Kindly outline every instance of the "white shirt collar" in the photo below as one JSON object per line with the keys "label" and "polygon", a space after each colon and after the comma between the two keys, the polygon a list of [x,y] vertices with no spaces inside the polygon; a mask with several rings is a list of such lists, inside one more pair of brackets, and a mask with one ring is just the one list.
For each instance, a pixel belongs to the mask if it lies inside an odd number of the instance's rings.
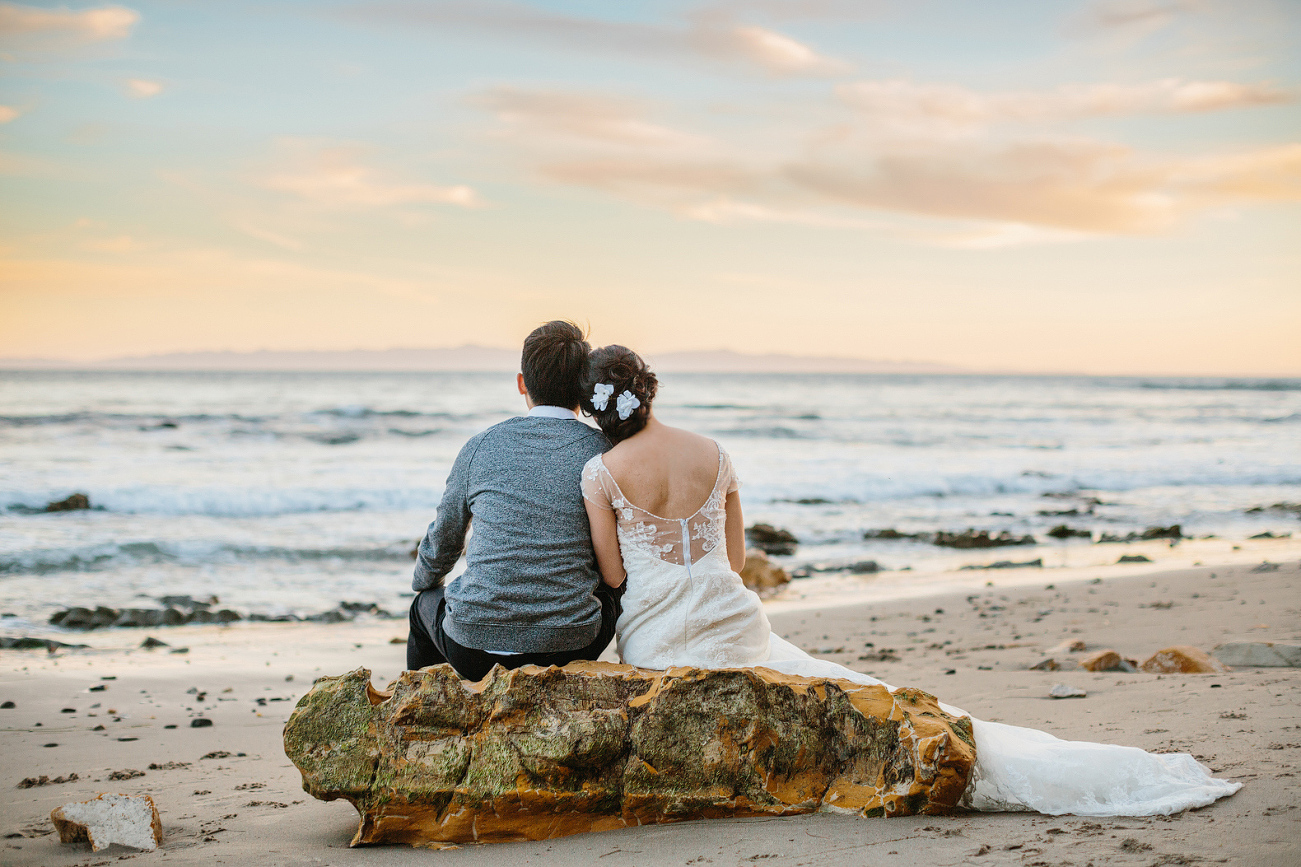
{"label": "white shirt collar", "polygon": [[528,417],[542,417],[560,419],[577,420],[577,415],[573,410],[561,407],[544,405],[538,405],[531,408],[528,413]]}

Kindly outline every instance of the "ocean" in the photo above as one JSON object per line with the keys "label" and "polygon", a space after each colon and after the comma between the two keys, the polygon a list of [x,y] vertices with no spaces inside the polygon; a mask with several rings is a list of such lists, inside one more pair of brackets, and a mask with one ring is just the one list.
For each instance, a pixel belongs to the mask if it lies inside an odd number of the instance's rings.
{"label": "ocean", "polygon": [[[0,627],[14,634],[44,626],[51,612],[69,606],[150,607],[161,595],[217,596],[222,607],[270,616],[310,614],[353,600],[402,614],[410,596],[411,550],[433,517],[451,461],[471,434],[524,410],[512,375],[496,373],[15,372],[0,372]],[[776,559],[786,567],[831,570],[872,559],[886,572],[856,580],[901,582],[965,565],[1040,559],[1046,568],[1073,562],[1112,562],[1130,546],[1095,544],[1102,533],[1120,536],[1178,524],[1183,537],[1212,536],[1233,542],[1264,533],[1301,535],[1297,512],[1269,506],[1301,502],[1301,380],[1257,380],[944,375],[680,374],[663,375],[656,411],[662,421],[713,436],[729,451],[740,476],[747,523],[764,522],[789,530],[800,540],[795,554]],[[864,538],[867,532],[892,529],[904,534],[971,529],[1035,536],[1037,545],[957,551],[919,539]],[[78,492],[88,495],[92,509],[46,514],[44,506]],[[1093,537],[1058,540],[1045,534],[1062,523]]]}

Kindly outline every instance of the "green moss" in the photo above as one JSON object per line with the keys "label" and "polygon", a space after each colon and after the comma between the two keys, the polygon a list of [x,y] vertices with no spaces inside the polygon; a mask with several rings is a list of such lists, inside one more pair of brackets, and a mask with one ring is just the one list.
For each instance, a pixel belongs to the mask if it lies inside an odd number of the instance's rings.
{"label": "green moss", "polygon": [[972,723],[970,717],[959,717],[950,723],[951,729],[967,744],[974,750],[976,749],[974,734]]}
{"label": "green moss", "polygon": [[299,701],[284,730],[284,746],[286,754],[303,773],[305,790],[319,797],[360,797],[369,790],[374,776],[379,754],[375,712],[368,695],[370,672],[364,668],[336,678],[323,678]]}

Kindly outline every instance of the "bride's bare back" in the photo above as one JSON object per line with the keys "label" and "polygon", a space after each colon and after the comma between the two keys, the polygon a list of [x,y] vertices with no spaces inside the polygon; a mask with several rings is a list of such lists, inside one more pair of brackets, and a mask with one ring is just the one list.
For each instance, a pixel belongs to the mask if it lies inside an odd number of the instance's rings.
{"label": "bride's bare back", "polygon": [[[666,546],[688,563],[708,546],[725,543],[727,564],[737,573],[745,566],[744,527],[740,501],[729,464],[718,445],[711,439],[660,423],[651,415],[643,428],[597,459],[596,476],[588,478],[592,463],[585,469],[584,494],[598,566],[605,583],[618,587],[624,580],[624,571],[617,533],[617,519],[609,504],[616,498],[646,515],[643,526],[672,524],[674,540]],[[597,485],[601,474],[613,482],[614,488],[606,491],[605,503],[600,496],[589,496],[587,485]],[[725,521],[701,513],[712,501],[715,510],[722,505]]]}
{"label": "bride's bare back", "polygon": [[652,417],[641,431],[620,443],[604,455],[603,461],[624,494],[634,505],[656,516],[674,520],[692,517],[713,491],[719,472],[719,450],[715,442],[709,438],[660,423]]}

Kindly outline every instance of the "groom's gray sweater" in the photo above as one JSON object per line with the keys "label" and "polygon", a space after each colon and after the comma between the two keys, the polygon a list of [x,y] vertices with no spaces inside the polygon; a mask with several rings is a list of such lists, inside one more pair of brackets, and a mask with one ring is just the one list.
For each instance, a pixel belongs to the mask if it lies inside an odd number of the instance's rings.
{"label": "groom's gray sweater", "polygon": [[[603,433],[577,420],[533,416],[514,418],[498,424],[468,440],[455,461],[436,518],[420,544],[412,586],[417,592],[439,586],[465,550],[467,570],[445,587],[447,606],[443,627],[447,636],[462,646],[497,652],[528,653],[565,651],[583,647],[595,640],[601,621],[600,603],[593,594],[599,580],[581,488],[581,469],[590,458],[610,448]],[[472,519],[474,524],[467,551],[466,534]]]}

